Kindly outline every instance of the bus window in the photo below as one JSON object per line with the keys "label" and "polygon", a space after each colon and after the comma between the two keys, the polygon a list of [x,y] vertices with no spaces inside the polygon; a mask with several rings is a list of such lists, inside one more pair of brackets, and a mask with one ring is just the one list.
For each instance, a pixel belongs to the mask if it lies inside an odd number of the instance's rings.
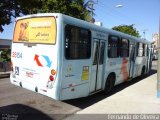
{"label": "bus window", "polygon": [[113,36],[109,36],[108,43],[108,57],[110,58],[114,58],[118,57],[118,45],[119,37]]}
{"label": "bus window", "polygon": [[122,38],[120,46],[120,57],[129,57],[129,40]]}
{"label": "bus window", "polygon": [[150,55],[149,54],[149,47],[150,46],[146,45],[146,53],[147,55],[146,56]]}
{"label": "bus window", "polygon": [[143,53],[142,56],[145,56],[145,44],[142,44]]}
{"label": "bus window", "polygon": [[105,43],[103,42],[101,42],[100,47],[100,58],[99,63],[100,65],[103,64],[104,59],[104,55]]}
{"label": "bus window", "polygon": [[93,57],[93,65],[96,65],[98,62],[98,52],[99,48],[98,41],[95,41],[94,43],[93,54],[94,52]]}
{"label": "bus window", "polygon": [[91,32],[88,30],[81,28],[69,25],[66,25],[65,30],[65,55],[66,59],[86,59],[90,58],[91,54]]}
{"label": "bus window", "polygon": [[147,45],[143,44],[143,52],[142,56],[147,56],[145,54],[146,50],[146,46]]}
{"label": "bus window", "polygon": [[137,55],[138,57],[142,57],[143,55],[143,44],[141,43],[137,43]]}

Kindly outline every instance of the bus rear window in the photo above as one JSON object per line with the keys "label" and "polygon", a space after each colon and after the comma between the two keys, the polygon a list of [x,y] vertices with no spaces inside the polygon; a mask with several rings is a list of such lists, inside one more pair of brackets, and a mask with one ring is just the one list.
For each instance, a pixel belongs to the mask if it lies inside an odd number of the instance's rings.
{"label": "bus rear window", "polygon": [[40,17],[38,18],[30,18],[19,20],[17,21],[15,26],[14,33],[13,42],[21,42],[34,43],[55,44],[56,42],[56,21],[54,17]]}

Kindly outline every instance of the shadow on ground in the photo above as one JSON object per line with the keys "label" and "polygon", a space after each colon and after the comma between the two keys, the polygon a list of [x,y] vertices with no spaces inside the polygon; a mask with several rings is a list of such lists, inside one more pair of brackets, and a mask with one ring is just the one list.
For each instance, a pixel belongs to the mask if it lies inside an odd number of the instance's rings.
{"label": "shadow on ground", "polygon": [[108,97],[113,95],[118,92],[136,83],[144,79],[145,78],[149,77],[149,76],[154,74],[157,73],[157,70],[151,70],[149,73],[144,75],[145,76],[135,78],[132,80],[128,82],[123,83],[116,86],[114,88],[110,93],[106,94],[105,95],[102,91],[101,93],[97,93],[93,95],[87,97],[81,98],[70,100],[62,101],[72,105],[77,107],[81,109],[83,109],[92,105]]}
{"label": "shadow on ground", "polygon": [[[13,104],[11,105],[0,107],[0,119],[5,120],[52,120],[57,119],[56,117],[55,119],[54,117],[54,115],[49,115],[48,113],[48,115],[34,108],[21,104]],[[61,115],[61,117],[58,117],[58,118],[59,119],[63,119],[65,117]]]}

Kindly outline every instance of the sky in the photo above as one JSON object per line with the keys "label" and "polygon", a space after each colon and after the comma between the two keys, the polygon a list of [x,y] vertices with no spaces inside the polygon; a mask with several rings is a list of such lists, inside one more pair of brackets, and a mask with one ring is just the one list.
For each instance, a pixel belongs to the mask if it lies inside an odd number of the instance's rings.
{"label": "sky", "polygon": [[[110,28],[120,25],[129,25],[134,24],[134,26],[139,32],[142,37],[144,37],[143,31],[145,30],[145,36],[147,40],[151,41],[152,39],[152,34],[155,33],[159,32],[159,28],[160,8],[160,0],[94,0],[96,4],[94,4],[94,11],[95,15],[94,17],[96,21],[101,22],[102,22],[103,26],[103,27]],[[14,25],[14,19],[12,19],[12,23],[4,26],[4,30],[1,34],[0,32],[0,39],[12,39],[13,35]],[[119,5],[123,5],[123,7],[117,8],[116,6]]]}

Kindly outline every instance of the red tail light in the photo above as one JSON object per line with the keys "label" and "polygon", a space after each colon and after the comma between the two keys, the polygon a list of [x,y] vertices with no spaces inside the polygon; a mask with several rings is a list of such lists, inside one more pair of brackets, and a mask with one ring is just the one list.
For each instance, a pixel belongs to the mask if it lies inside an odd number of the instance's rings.
{"label": "red tail light", "polygon": [[49,78],[51,82],[52,80],[53,82],[54,78],[51,74]]}

